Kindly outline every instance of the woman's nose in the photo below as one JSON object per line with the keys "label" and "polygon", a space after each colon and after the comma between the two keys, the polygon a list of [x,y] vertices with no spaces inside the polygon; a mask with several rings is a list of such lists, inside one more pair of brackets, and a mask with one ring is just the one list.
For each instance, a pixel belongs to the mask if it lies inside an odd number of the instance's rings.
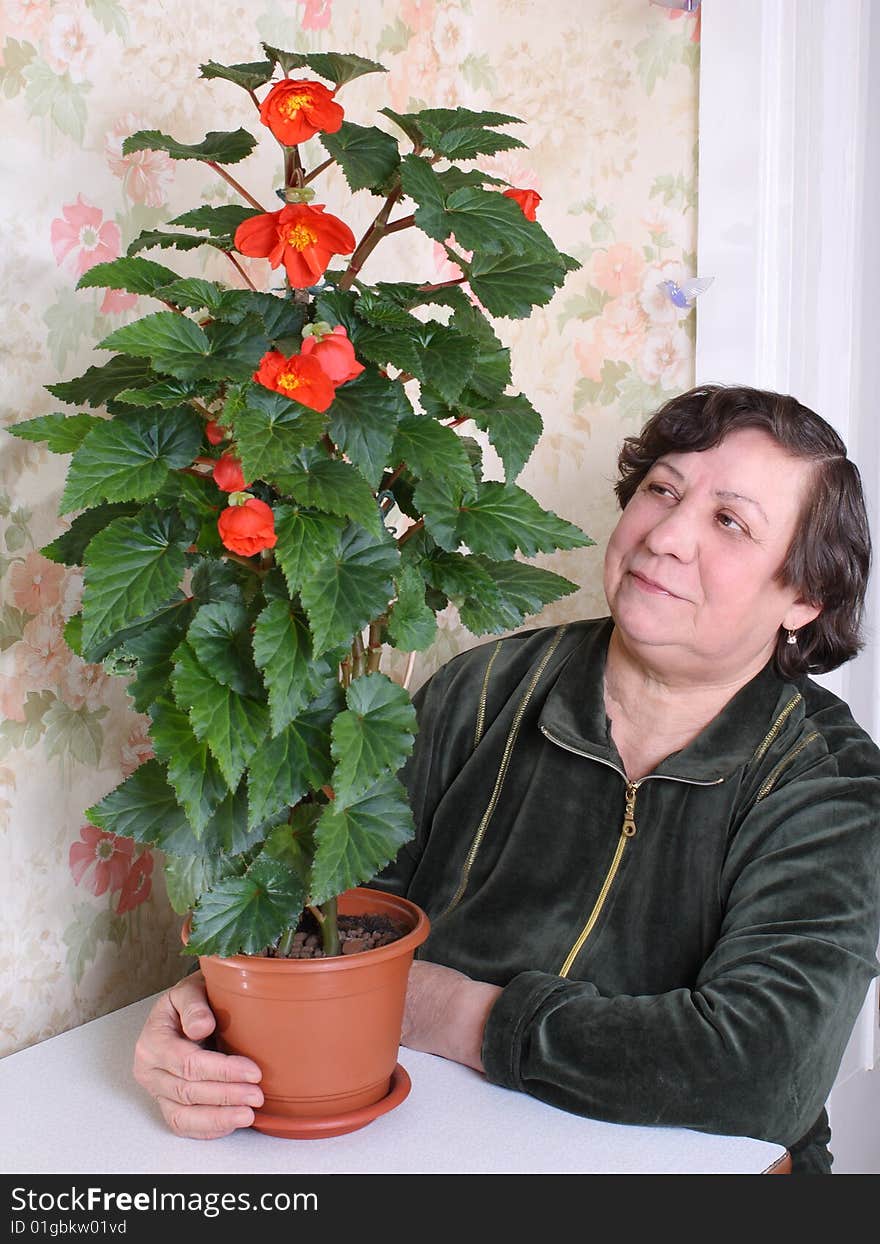
{"label": "woman's nose", "polygon": [[644,538],[645,545],[652,552],[658,555],[672,556],[683,562],[691,562],[696,555],[697,543],[696,530],[693,517],[681,503],[673,510],[669,511],[649,529]]}

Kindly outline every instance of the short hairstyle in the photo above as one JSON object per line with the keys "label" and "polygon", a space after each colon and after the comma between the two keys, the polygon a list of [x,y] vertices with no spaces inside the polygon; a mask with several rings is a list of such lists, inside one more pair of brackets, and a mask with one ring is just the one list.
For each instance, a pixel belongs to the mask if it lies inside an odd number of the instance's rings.
{"label": "short hairstyle", "polygon": [[863,645],[862,620],[871,560],[871,539],[859,469],[847,457],[844,442],[825,420],[790,396],[745,386],[701,385],[671,399],[650,418],[638,435],[625,438],[618,459],[619,476],[615,489],[621,508],[625,507],[655,462],[666,453],[699,452],[713,447],[734,430],[751,427],[765,430],[788,454],[812,464],[812,472],[793,539],[776,577],[782,584],[796,588],[804,600],[824,608],[815,620],[799,629],[797,645],[787,644],[785,630],[780,631],[775,650],[776,666],[784,677],[831,671],[856,655]]}

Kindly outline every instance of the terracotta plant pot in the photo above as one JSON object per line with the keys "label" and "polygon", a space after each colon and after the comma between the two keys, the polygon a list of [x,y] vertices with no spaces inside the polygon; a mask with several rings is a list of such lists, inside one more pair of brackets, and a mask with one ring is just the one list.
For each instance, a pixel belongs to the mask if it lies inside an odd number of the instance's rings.
{"label": "terracotta plant pot", "polygon": [[410,1090],[409,1076],[397,1062],[409,968],[415,951],[428,935],[430,922],[422,910],[408,900],[366,888],[355,888],[338,897],[339,915],[383,914],[409,930],[394,943],[353,954],[306,960],[240,955],[228,957],[199,956],[210,1003],[217,1020],[218,1049],[251,1057],[261,1068],[264,1105],[255,1112],[255,1130],[286,1138],[328,1137],[354,1131],[400,1103]]}

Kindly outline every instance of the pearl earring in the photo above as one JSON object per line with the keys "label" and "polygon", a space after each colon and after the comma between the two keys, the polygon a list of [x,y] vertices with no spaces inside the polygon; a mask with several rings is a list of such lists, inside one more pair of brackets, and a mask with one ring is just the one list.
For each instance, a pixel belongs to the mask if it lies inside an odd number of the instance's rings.
{"label": "pearl earring", "polygon": [[797,636],[795,631],[788,630],[787,641],[786,641],[788,645],[795,645],[797,642]]}

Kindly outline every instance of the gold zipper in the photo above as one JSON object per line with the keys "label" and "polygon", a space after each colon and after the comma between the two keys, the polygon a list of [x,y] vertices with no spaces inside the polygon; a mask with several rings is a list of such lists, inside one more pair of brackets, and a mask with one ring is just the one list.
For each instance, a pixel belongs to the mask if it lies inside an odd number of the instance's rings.
{"label": "gold zipper", "polygon": [[570,951],[558,973],[560,977],[565,978],[597,921],[617,872],[627,843],[637,832],[634,816],[638,783],[628,783],[626,790],[626,801],[624,817],[619,838],[611,864],[589,918],[577,940]]}
{"label": "gold zipper", "polygon": [[541,731],[548,740],[567,751],[610,767],[626,781],[626,800],[624,817],[619,838],[611,864],[588,920],[558,973],[561,978],[566,976],[598,920],[619,867],[627,842],[637,833],[634,815],[636,794],[643,782],[654,779],[682,782],[691,785],[707,786],[720,784],[724,781],[723,777],[710,780],[702,780],[679,778],[672,775],[650,774],[634,782],[629,781],[624,771],[610,761],[564,743],[555,737],[542,724]]}
{"label": "gold zipper", "polygon": [[810,742],[819,737],[819,732],[814,731],[807,736],[785,756],[778,763],[759,790],[756,797],[756,803],[769,794],[782,772]]}
{"label": "gold zipper", "polygon": [[490,801],[478,826],[464,862],[458,886],[448,905],[435,920],[434,924],[447,915],[459,904],[466,890],[471,869],[499,798],[523,716],[540,679],[568,627],[567,624],[559,627],[550,646],[539,664],[517,709],[508,735]]}
{"label": "gold zipper", "polygon": [[796,692],[793,698],[787,703],[774,722],[770,730],[752,757],[752,761],[759,760],[763,757],[790,714],[802,699],[801,692]]}
{"label": "gold zipper", "polygon": [[489,681],[493,665],[500,650],[503,641],[499,640],[487,664],[480,695],[474,742],[474,749],[480,743],[484,729],[487,697]]}

